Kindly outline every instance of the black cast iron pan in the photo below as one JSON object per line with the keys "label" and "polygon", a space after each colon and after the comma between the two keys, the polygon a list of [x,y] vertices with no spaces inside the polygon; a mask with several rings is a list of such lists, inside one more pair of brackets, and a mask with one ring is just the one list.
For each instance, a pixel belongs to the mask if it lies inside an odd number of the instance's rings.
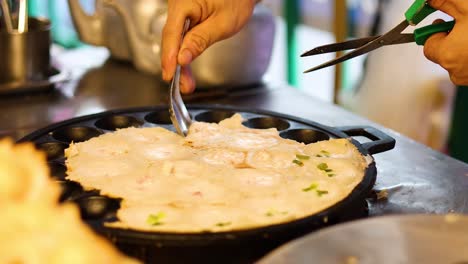
{"label": "black cast iron pan", "polygon": [[[143,127],[161,126],[174,131],[170,120],[167,106],[116,110],[75,118],[45,127],[22,138],[20,142],[32,141],[39,148],[46,152],[53,177],[60,183],[63,188],[61,200],[75,202],[80,206],[82,217],[95,231],[107,237],[124,252],[148,263],[246,263],[254,261],[281,244],[322,227],[361,217],[366,215],[365,200],[371,191],[376,179],[376,166],[373,160],[366,170],[364,178],[348,197],[331,207],[311,216],[291,222],[247,230],[230,232],[190,234],[176,233],[144,232],[104,227],[103,223],[107,221],[115,221],[115,214],[120,205],[120,201],[100,195],[98,191],[84,191],[79,184],[65,180],[64,151],[71,142],[80,142],[118,129],[132,126]],[[390,150],[395,146],[395,140],[377,129],[370,127],[331,127],[300,118],[273,112],[214,105],[207,106],[189,106],[189,112],[196,121],[218,122],[239,112],[246,120],[243,124],[249,127],[263,129],[276,127],[282,137],[292,139],[306,144],[334,138],[350,138],[363,155],[371,155]],[[361,144],[352,137],[365,137],[371,141]]]}

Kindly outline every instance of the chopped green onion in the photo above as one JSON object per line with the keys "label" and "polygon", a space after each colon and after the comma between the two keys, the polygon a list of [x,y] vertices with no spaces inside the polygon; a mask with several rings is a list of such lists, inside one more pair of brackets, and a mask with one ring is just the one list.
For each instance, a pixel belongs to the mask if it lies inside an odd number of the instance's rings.
{"label": "chopped green onion", "polygon": [[317,188],[318,186],[318,184],[314,183],[309,186],[309,187],[302,189],[304,192],[308,192]]}
{"label": "chopped green onion", "polygon": [[332,174],[333,170],[329,168],[328,169],[328,164],[326,163],[321,163],[317,165],[317,168],[327,173],[328,177],[331,177],[336,176],[333,172]]}
{"label": "chopped green onion", "polygon": [[320,197],[325,194],[328,194],[329,192],[325,190],[316,190],[317,195]]}
{"label": "chopped green onion", "polygon": [[156,215],[152,214],[149,215],[146,221],[147,223],[147,224],[155,226],[164,224],[160,221],[165,217],[165,214],[162,212],[158,212]]}
{"label": "chopped green onion", "polygon": [[232,224],[230,223],[232,222],[220,222],[215,225],[219,227],[224,227]]}
{"label": "chopped green onion", "polygon": [[269,217],[273,216],[278,212],[276,210],[272,209],[271,209],[267,211],[266,216],[270,216]]}
{"label": "chopped green onion", "polygon": [[321,163],[317,165],[317,168],[321,170],[325,170],[329,168],[328,167],[327,163]]}
{"label": "chopped green onion", "polygon": [[302,160],[309,160],[310,158],[310,156],[304,155],[296,154],[297,159]]}
{"label": "chopped green onion", "polygon": [[323,150],[322,151],[321,149],[320,154],[316,154],[316,157],[330,157],[330,152]]}
{"label": "chopped green onion", "polygon": [[284,215],[288,214],[288,211],[283,211],[279,212],[275,210],[271,209],[273,210],[269,210],[265,215],[269,217],[271,217],[275,215],[282,214],[280,215]]}
{"label": "chopped green onion", "polygon": [[304,163],[301,161],[296,159],[292,161],[294,162],[292,163],[294,163],[302,167],[303,165],[304,167]]}

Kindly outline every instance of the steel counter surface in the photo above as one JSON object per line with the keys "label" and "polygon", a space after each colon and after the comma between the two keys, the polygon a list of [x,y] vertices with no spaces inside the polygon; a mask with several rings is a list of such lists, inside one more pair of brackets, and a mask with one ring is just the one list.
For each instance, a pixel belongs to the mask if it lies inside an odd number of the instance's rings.
{"label": "steel counter surface", "polygon": [[[435,151],[406,137],[367,120],[339,107],[315,99],[285,85],[277,84],[266,84],[238,89],[199,90],[196,94],[184,98],[188,104],[222,104],[267,110],[296,116],[332,126],[368,125],[382,130],[395,138],[397,143],[395,149],[375,156],[378,170],[376,190],[384,190],[388,197],[383,199],[369,199],[369,215],[377,215],[403,213],[468,213],[468,164],[456,160],[444,154]],[[66,64],[62,60],[61,69],[70,69],[74,73],[72,80],[49,92],[0,97],[0,137],[7,136],[17,139],[49,124],[75,117],[113,109],[168,104],[168,85],[161,82],[158,78],[135,71],[130,65],[106,59],[97,49],[87,48],[82,50],[58,55],[55,60],[60,62],[60,58],[66,58]]]}

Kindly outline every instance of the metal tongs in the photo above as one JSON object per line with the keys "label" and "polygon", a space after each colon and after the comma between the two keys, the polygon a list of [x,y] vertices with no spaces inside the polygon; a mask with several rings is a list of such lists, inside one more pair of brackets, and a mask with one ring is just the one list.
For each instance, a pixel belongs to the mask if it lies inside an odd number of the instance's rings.
{"label": "metal tongs", "polygon": [[427,1],[423,0],[416,0],[405,13],[405,20],[387,33],[381,36],[370,37],[359,39],[317,47],[300,55],[304,57],[332,52],[354,49],[355,50],[340,57],[305,71],[304,73],[310,72],[334,65],[369,52],[387,45],[391,45],[415,42],[419,45],[424,45],[427,39],[433,34],[441,32],[448,32],[452,30],[455,25],[455,21],[452,21],[431,25],[416,29],[413,34],[403,34],[402,32],[410,25],[415,26],[436,10],[428,5]]}
{"label": "metal tongs", "polygon": [[[179,86],[181,66],[177,64],[175,73],[172,80],[170,88],[170,99],[169,97],[170,104],[169,111],[171,120],[178,134],[182,136],[186,136],[189,128],[192,122],[191,117],[182,99]],[[190,20],[186,19],[184,26],[180,43],[182,43],[184,36],[188,29],[190,24]]]}
{"label": "metal tongs", "polygon": [[13,31],[13,27],[10,12],[7,0],[0,0],[0,6],[2,13],[4,24],[8,33],[12,33]]}
{"label": "metal tongs", "polygon": [[18,20],[18,29],[17,27],[18,33],[24,33],[28,31],[28,23],[27,4],[27,0],[21,0],[19,1]]}
{"label": "metal tongs", "polygon": [[28,23],[27,4],[27,0],[20,0],[19,2],[18,17],[18,24],[16,30],[13,26],[9,5],[7,0],[0,0],[0,6],[2,13],[3,20],[7,31],[10,34],[17,32],[18,33],[24,33],[28,31]]}

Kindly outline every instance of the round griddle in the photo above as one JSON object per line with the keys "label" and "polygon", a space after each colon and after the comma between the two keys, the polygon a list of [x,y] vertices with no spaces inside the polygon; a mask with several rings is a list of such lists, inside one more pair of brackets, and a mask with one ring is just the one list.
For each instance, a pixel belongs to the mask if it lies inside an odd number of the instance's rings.
{"label": "round griddle", "polygon": [[[228,263],[250,262],[259,258],[281,244],[322,227],[366,216],[366,199],[371,191],[376,179],[376,166],[373,160],[369,165],[362,180],[348,196],[337,204],[311,216],[286,223],[239,231],[212,233],[208,232],[193,234],[153,232],[145,232],[105,227],[103,223],[116,220],[116,212],[120,205],[120,200],[100,195],[98,190],[86,191],[77,183],[65,180],[66,172],[64,152],[71,142],[81,142],[125,127],[162,127],[175,131],[170,119],[167,106],[155,107],[116,110],[75,118],[45,127],[22,138],[20,142],[32,141],[40,149],[46,152],[51,174],[63,187],[61,201],[70,201],[79,205],[82,217],[95,231],[107,237],[124,252],[146,262],[197,263],[221,262]],[[394,139],[372,127],[331,127],[300,118],[272,112],[213,105],[207,106],[188,106],[189,111],[195,121],[218,122],[239,112],[246,120],[243,124],[248,127],[260,129],[275,128],[280,132],[281,137],[291,139],[308,144],[333,138],[350,138],[363,155],[371,155],[392,149],[396,143]],[[367,137],[370,141],[362,144],[351,137]]]}
{"label": "round griddle", "polygon": [[289,243],[277,249],[257,263],[262,264],[273,264],[288,263],[301,264],[318,263],[325,264],[348,263],[371,264],[377,263],[386,264],[400,263],[451,264],[468,264],[468,217],[460,215],[406,215],[404,216],[388,216],[372,218],[339,225],[325,229]]}

